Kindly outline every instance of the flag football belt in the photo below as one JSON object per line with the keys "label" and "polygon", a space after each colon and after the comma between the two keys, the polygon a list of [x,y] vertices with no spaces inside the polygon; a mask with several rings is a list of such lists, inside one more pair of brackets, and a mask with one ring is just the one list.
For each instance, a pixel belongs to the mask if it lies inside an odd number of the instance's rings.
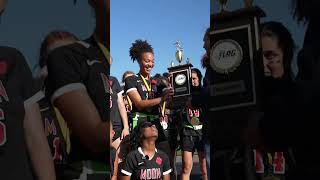
{"label": "flag football belt", "polygon": [[196,126],[189,125],[185,125],[185,127],[190,128],[196,130],[201,130],[203,127],[203,125],[194,125]]}
{"label": "flag football belt", "polygon": [[82,161],[83,166],[82,167],[82,172],[80,176],[80,179],[86,177],[91,174],[105,174],[106,176],[110,176],[111,173],[110,166],[100,162],[90,161]]}
{"label": "flag football belt", "polygon": [[152,122],[153,121],[157,119],[159,119],[159,115],[145,114],[146,113],[134,112],[136,113],[132,113],[132,115],[133,119],[132,117],[133,122],[132,127],[135,128],[137,126],[139,118],[146,118],[147,120]]}

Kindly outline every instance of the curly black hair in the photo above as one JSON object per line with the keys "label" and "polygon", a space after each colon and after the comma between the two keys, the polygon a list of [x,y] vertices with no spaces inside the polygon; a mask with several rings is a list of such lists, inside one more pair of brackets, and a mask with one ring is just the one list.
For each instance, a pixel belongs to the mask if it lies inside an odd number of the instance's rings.
{"label": "curly black hair", "polygon": [[135,41],[132,45],[129,51],[130,56],[134,63],[135,60],[140,61],[141,56],[144,52],[145,53],[149,52],[153,54],[154,53],[153,50],[152,46],[145,40],[146,41],[144,41],[140,39],[136,40]]}

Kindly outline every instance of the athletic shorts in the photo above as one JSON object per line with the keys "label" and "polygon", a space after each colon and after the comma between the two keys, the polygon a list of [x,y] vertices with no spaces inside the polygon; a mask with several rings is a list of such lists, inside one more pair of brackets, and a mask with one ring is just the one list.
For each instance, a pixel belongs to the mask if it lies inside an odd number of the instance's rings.
{"label": "athletic shorts", "polygon": [[116,130],[112,140],[113,143],[116,139],[120,138],[121,134],[122,134],[122,130]]}
{"label": "athletic shorts", "polygon": [[197,150],[197,152],[204,152],[204,142],[203,142],[201,137],[197,136],[183,136],[182,139],[182,151],[192,152],[196,152],[194,151]]}

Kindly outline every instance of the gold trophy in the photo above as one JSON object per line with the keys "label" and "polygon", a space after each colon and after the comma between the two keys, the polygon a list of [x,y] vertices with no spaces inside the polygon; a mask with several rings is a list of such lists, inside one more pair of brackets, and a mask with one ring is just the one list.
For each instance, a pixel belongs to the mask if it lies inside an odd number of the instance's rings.
{"label": "gold trophy", "polygon": [[190,62],[189,57],[186,64],[182,64],[183,56],[183,49],[179,40],[177,40],[174,44],[176,47],[175,57],[179,64],[175,67],[172,60],[171,65],[172,66],[168,68],[169,72],[172,76],[172,80],[171,83],[174,90],[172,108],[180,108],[184,106],[186,102],[187,97],[191,95],[191,69],[192,65]]}
{"label": "gold trophy", "polygon": [[181,47],[181,43],[178,39],[175,44],[176,46],[176,55],[175,53],[176,59],[179,63],[179,65],[181,65],[183,56],[183,48]]}

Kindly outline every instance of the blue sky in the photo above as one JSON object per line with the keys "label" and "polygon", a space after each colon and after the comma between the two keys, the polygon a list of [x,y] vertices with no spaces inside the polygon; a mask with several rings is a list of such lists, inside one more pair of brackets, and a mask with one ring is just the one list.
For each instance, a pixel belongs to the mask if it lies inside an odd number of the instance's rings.
{"label": "blue sky", "polygon": [[[138,65],[130,60],[128,51],[131,44],[135,39],[142,38],[148,40],[153,46],[155,50],[156,66],[153,73],[160,72],[165,72],[171,61],[174,60],[175,47],[173,44],[177,39],[181,41],[184,48],[184,58],[189,57],[196,68],[200,66],[199,60],[204,52],[202,38],[205,29],[209,26],[210,0],[111,0],[111,52],[114,59],[114,63],[110,73],[119,78],[125,70],[129,70],[138,71]],[[87,0],[79,0],[76,6],[73,5],[73,0],[47,0],[35,1],[9,0],[8,6],[6,11],[1,18],[0,29],[0,44],[18,48],[25,56],[30,66],[34,67],[38,60],[39,49],[41,41],[48,32],[58,29],[70,31],[82,39],[90,36],[93,30],[94,24],[93,12],[87,4]],[[262,21],[271,20],[283,22],[291,31],[298,46],[300,49],[303,39],[305,28],[297,25],[290,15],[290,0],[255,0],[254,4],[263,8],[267,12],[267,17]],[[242,0],[236,1],[232,0],[229,4],[229,9],[233,9],[242,7]],[[217,1],[211,4],[212,10],[218,10]]]}
{"label": "blue sky", "polygon": [[93,12],[88,5],[86,0],[78,0],[78,4],[74,7],[73,0],[33,0],[29,1],[25,0],[8,0],[8,5],[1,19],[0,28],[0,44],[2,45],[14,47],[18,49],[23,53],[32,69],[38,61],[40,44],[46,34],[53,30],[66,30],[75,34],[81,39],[89,37],[93,30],[94,24]]}
{"label": "blue sky", "polygon": [[200,57],[204,54],[203,43],[203,36],[206,28],[210,26],[210,0],[111,0],[111,55],[114,61],[111,70],[111,74],[121,79],[123,72],[130,70],[135,72],[139,72],[138,64],[131,61],[129,54],[129,49],[132,43],[137,39],[141,39],[148,40],[154,49],[155,55],[155,67],[151,74],[166,72],[172,60],[177,64],[175,57],[175,41],[180,40],[184,49],[184,63],[188,56],[194,67],[201,68],[200,63]]}

